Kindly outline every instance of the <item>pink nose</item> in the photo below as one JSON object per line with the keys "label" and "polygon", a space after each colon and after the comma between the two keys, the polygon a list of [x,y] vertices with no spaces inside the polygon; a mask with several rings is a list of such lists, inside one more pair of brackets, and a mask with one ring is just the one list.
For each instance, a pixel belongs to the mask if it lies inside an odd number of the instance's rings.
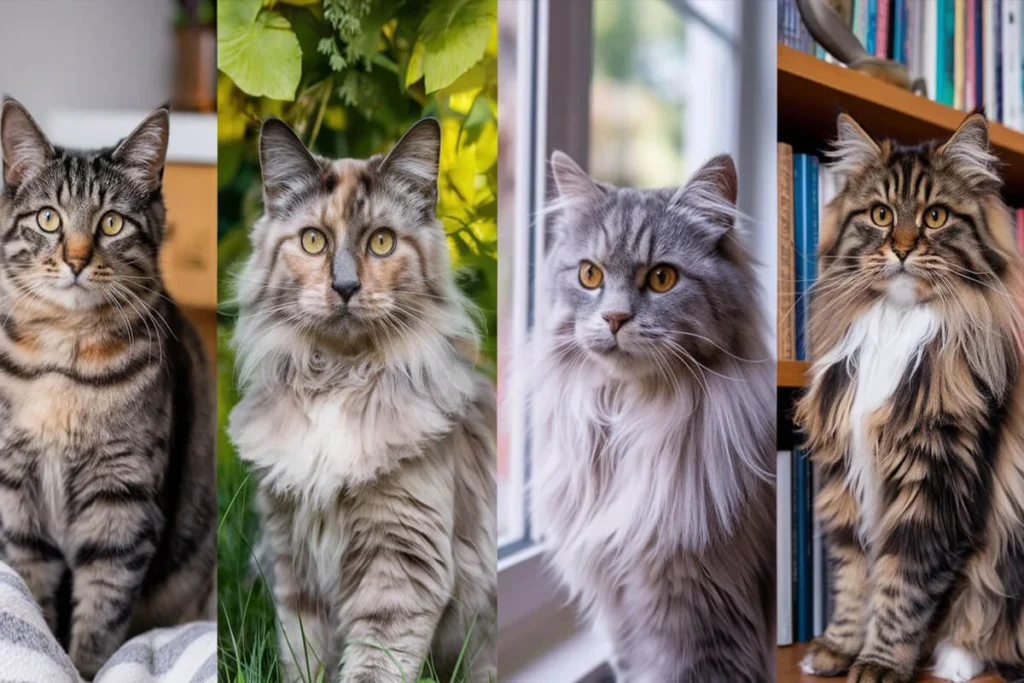
{"label": "pink nose", "polygon": [[618,330],[633,317],[627,313],[616,312],[614,313],[606,313],[602,315],[608,324],[613,334],[617,334]]}

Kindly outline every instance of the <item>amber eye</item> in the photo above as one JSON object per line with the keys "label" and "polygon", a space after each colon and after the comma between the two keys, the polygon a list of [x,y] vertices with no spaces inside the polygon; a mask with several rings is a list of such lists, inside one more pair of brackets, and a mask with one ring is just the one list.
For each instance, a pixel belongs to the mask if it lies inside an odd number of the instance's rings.
{"label": "amber eye", "polygon": [[123,229],[124,221],[122,216],[116,212],[112,211],[104,215],[100,223],[100,228],[105,235],[112,236],[117,235]]}
{"label": "amber eye", "polygon": [[371,253],[379,257],[384,257],[388,256],[394,251],[397,240],[395,233],[391,230],[386,228],[382,228],[375,231],[370,237],[368,247]]}
{"label": "amber eye", "polygon": [[37,223],[42,230],[46,232],[56,232],[61,226],[62,222],[60,216],[56,210],[50,207],[46,207],[37,212]]}
{"label": "amber eye", "polygon": [[677,271],[672,266],[664,265],[658,265],[653,268],[648,275],[647,284],[654,292],[663,293],[672,289],[676,283],[678,278]]}
{"label": "amber eye", "polygon": [[603,281],[603,271],[597,266],[591,262],[587,261],[583,261],[580,265],[579,274],[579,280],[582,286],[587,289],[594,289],[600,286]]}
{"label": "amber eye", "polygon": [[312,255],[317,255],[324,251],[326,244],[326,238],[323,232],[314,228],[306,228],[301,235],[301,243],[303,250]]}
{"label": "amber eye", "polygon": [[893,212],[887,207],[883,205],[877,205],[872,208],[871,215],[872,220],[878,227],[889,227],[893,221]]}
{"label": "amber eye", "polygon": [[933,206],[926,209],[924,215],[924,222],[926,226],[933,229],[942,227],[946,222],[948,218],[948,212],[944,207],[938,206]]}

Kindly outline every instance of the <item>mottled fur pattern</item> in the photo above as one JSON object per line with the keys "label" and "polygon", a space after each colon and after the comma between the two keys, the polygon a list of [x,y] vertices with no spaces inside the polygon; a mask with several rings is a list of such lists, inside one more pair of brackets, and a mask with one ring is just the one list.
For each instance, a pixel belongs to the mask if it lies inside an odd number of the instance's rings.
{"label": "mottled fur pattern", "polygon": [[833,619],[804,660],[805,670],[823,675],[848,675],[849,681],[906,683],[935,652],[939,675],[961,681],[988,665],[1019,668],[1024,662],[1024,395],[1019,352],[1021,263],[1010,214],[1003,202],[983,116],[971,115],[948,141],[912,147],[872,140],[849,116],[840,115],[834,160],[846,179],[844,189],[826,209],[821,223],[820,268],[810,319],[811,382],[796,412],[823,480],[815,506],[828,531],[835,605]]}
{"label": "mottled fur pattern", "polygon": [[[158,250],[166,224],[160,186],[169,122],[167,109],[158,109],[116,148],[86,153],[52,147],[22,105],[7,99],[0,115],[5,191],[0,200],[0,541],[4,557],[23,577],[42,607],[47,621],[83,675],[91,677],[127,637],[140,631],[213,615],[216,512],[212,388],[198,337],[165,293],[158,268]],[[110,210],[124,218],[120,232],[111,236],[100,230]],[[50,222],[39,217],[48,208]]]}
{"label": "mottled fur pattern", "polygon": [[[559,191],[544,271],[549,294],[545,320],[534,341],[532,411],[538,426],[533,487],[534,517],[556,568],[587,614],[614,642],[614,666],[621,683],[754,683],[772,680],[774,648],[774,500],[770,474],[774,448],[774,367],[764,341],[759,288],[736,228],[736,173],[730,157],[712,159],[682,188],[642,191],[616,188],[594,182],[565,155],[556,152],[551,161]],[[668,292],[654,292],[648,280],[658,265],[671,265],[679,280]],[[602,269],[603,280],[596,288],[583,287],[581,265],[585,260]]]}
{"label": "mottled fur pattern", "polygon": [[[442,679],[448,681],[467,635],[471,633],[468,680],[483,683],[496,675],[495,402],[493,385],[474,370],[476,333],[465,302],[454,286],[444,233],[435,216],[440,139],[438,122],[428,119],[414,126],[387,157],[332,161],[313,156],[281,121],[269,120],[261,133],[261,154],[266,212],[252,230],[253,255],[238,280],[241,314],[235,331],[244,397],[230,415],[230,435],[259,478],[263,537],[280,622],[279,639],[285,681],[315,680],[319,672],[340,683],[404,680],[413,680],[429,651]],[[383,256],[370,251],[371,242],[382,228],[392,231],[394,248]],[[303,232],[312,226],[326,236],[323,250],[313,254],[303,247]]]}

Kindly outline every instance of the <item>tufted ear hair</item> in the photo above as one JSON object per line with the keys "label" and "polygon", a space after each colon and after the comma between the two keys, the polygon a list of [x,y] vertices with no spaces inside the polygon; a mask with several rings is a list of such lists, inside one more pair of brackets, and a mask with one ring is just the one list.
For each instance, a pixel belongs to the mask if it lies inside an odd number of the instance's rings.
{"label": "tufted ear hair", "polygon": [[13,98],[5,97],[0,105],[0,149],[2,153],[4,182],[8,188],[14,190],[41,170],[55,156],[55,150],[25,107]]}
{"label": "tufted ear hair", "polygon": [[729,154],[721,154],[710,159],[690,177],[686,184],[680,187],[668,202],[670,206],[685,207],[699,212],[716,228],[715,235],[720,238],[735,225],[739,212],[736,206],[738,187],[738,176],[734,161]]}
{"label": "tufted ear hair", "polygon": [[598,199],[604,194],[604,190],[567,154],[556,149],[552,154],[550,162],[557,192],[561,201],[568,201]]}
{"label": "tufted ear hair", "polygon": [[424,196],[433,198],[437,196],[437,186],[439,170],[441,145],[441,131],[439,121],[434,118],[424,118],[412,125],[383,160],[377,170],[382,175],[400,179],[408,183],[418,192]]}
{"label": "tufted ear hair", "polygon": [[871,164],[881,160],[885,153],[882,146],[877,142],[849,115],[842,113],[837,118],[837,135],[826,155],[831,161],[833,170],[845,176],[859,171]]}
{"label": "tufted ear hair", "polygon": [[274,207],[283,197],[300,193],[316,185],[321,177],[321,169],[316,160],[299,138],[287,124],[276,118],[269,118],[262,124],[259,145],[259,153],[263,187],[264,203],[267,207]]}
{"label": "tufted ear hair", "polygon": [[967,116],[951,137],[936,150],[938,154],[950,159],[968,180],[977,186],[988,186],[992,189],[998,189],[1003,182],[996,171],[997,158],[990,152],[987,122],[981,114],[975,113]]}
{"label": "tufted ear hair", "polygon": [[111,157],[134,178],[143,183],[150,192],[159,188],[162,179],[168,146],[169,132],[169,105],[164,105],[157,109],[144,119],[118,146]]}

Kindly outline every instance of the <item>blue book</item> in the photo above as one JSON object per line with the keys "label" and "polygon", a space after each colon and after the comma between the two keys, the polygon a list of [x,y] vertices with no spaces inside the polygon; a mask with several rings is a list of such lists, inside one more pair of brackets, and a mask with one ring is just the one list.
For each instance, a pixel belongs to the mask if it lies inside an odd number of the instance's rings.
{"label": "blue book", "polygon": [[903,64],[907,64],[907,0],[894,0],[891,8],[892,16],[892,55],[893,59]]}
{"label": "blue book", "polygon": [[868,24],[867,39],[865,49],[869,54],[874,55],[876,48],[877,26],[877,0],[868,0],[867,10],[868,14]]}
{"label": "blue book", "polygon": [[793,494],[795,510],[794,518],[796,531],[794,535],[795,555],[795,582],[794,601],[795,641],[800,642],[808,642],[814,637],[813,628],[813,541],[811,461],[806,450],[796,450],[794,454],[794,479]]}
{"label": "blue book", "polygon": [[937,81],[936,101],[945,105],[952,106],[954,102],[955,21],[955,0],[938,0]]}
{"label": "blue book", "polygon": [[796,356],[798,360],[808,360],[805,339],[805,328],[808,315],[810,300],[809,293],[816,277],[816,262],[818,242],[818,200],[819,164],[815,155],[793,154],[793,191],[795,264],[795,295],[796,301],[795,318]]}

